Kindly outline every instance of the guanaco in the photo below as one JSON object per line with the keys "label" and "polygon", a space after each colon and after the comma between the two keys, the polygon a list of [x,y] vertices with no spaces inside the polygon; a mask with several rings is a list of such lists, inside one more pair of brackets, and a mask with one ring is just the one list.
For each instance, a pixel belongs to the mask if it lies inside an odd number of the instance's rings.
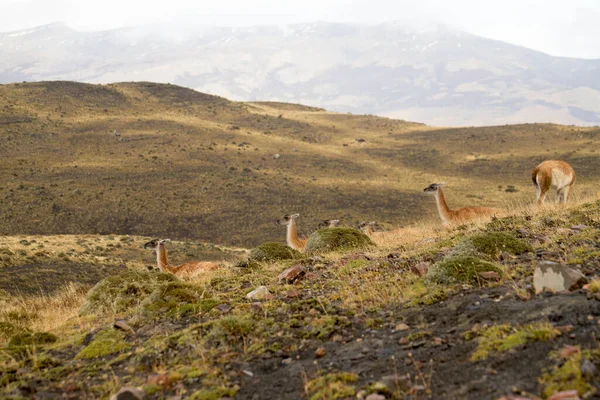
{"label": "guanaco", "polygon": [[327,228],[331,228],[339,226],[340,220],[330,219],[326,219],[328,220],[324,220],[319,223],[317,229]]}
{"label": "guanaco", "polygon": [[301,214],[288,214],[277,220],[275,224],[282,225],[287,225],[286,241],[288,246],[299,251],[303,251],[306,245],[307,239],[302,238],[298,237],[297,232],[296,218],[298,218]]}
{"label": "guanaco", "polygon": [[556,203],[560,203],[562,197],[563,204],[567,202],[570,193],[573,185],[576,179],[574,170],[567,162],[558,160],[548,160],[539,164],[532,172],[532,178],[533,184],[536,189],[537,204],[541,205],[544,203],[547,193],[551,187],[556,189],[557,195]]}
{"label": "guanaco", "polygon": [[182,264],[178,266],[171,266],[168,261],[165,243],[170,242],[170,239],[154,239],[144,244],[144,249],[156,249],[157,263],[158,268],[161,272],[170,273],[180,278],[185,277],[191,277],[200,274],[204,272],[218,269],[219,267],[218,263],[203,261],[193,261]]}
{"label": "guanaco", "polygon": [[369,222],[363,222],[359,224],[358,224],[357,228],[366,235],[370,237],[372,237],[374,232],[374,227],[376,226],[376,222],[375,221],[371,221]]}
{"label": "guanaco", "polygon": [[454,210],[450,209],[447,204],[442,189],[441,189],[445,184],[444,182],[439,184],[434,183],[425,188],[424,192],[431,195],[435,195],[438,211],[444,225],[455,223],[460,223],[491,216],[501,211],[497,209],[485,207],[466,207]]}

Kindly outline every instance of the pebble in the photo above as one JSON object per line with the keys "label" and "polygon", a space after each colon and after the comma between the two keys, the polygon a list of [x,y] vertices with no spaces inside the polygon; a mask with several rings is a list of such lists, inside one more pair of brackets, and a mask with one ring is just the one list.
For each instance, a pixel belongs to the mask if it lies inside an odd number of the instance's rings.
{"label": "pebble", "polygon": [[394,329],[396,330],[394,331],[404,331],[410,329],[410,328],[407,324],[403,323],[399,323],[401,324],[397,324]]}
{"label": "pebble", "polygon": [[114,395],[109,400],[142,400],[144,397],[144,391],[139,388],[131,387],[123,387]]}
{"label": "pebble", "polygon": [[315,358],[321,358],[325,356],[326,354],[327,353],[325,348],[321,347],[319,347],[315,352]]}
{"label": "pebble", "polygon": [[247,294],[246,297],[251,300],[270,300],[274,298],[275,297],[271,294],[266,286],[258,286],[257,288]]}
{"label": "pebble", "polygon": [[220,304],[215,307],[217,310],[223,313],[226,313],[233,309],[232,308],[232,307],[227,304]]}

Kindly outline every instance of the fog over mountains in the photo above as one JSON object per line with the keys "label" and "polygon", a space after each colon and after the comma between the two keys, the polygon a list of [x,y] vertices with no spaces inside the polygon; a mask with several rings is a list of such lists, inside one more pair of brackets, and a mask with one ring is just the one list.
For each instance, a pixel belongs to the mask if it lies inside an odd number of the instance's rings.
{"label": "fog over mountains", "polygon": [[555,57],[521,47],[480,37],[440,25],[411,27],[404,23],[369,25],[318,23],[283,26],[241,27],[235,28],[164,25],[144,26],[97,32],[79,32],[59,23],[21,31],[0,33],[0,83],[47,80],[71,80],[95,83],[139,80],[172,83],[237,100],[276,100],[317,106],[337,111],[376,114],[440,125],[484,125],[529,122],[552,122],[566,124],[600,125],[600,61]]}

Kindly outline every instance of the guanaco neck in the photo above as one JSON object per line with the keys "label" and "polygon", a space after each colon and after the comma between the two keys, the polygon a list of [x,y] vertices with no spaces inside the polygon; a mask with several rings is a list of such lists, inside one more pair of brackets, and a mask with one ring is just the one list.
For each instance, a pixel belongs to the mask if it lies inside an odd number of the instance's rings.
{"label": "guanaco neck", "polygon": [[372,236],[373,230],[371,225],[368,225],[363,228],[363,233],[368,236]]}
{"label": "guanaco neck", "polygon": [[297,234],[297,228],[295,219],[292,218],[287,226],[287,228],[286,241],[288,246],[293,248],[296,249],[303,247],[302,245],[302,241],[300,239]]}
{"label": "guanaco neck", "polygon": [[436,192],[435,196],[439,214],[443,222],[447,223],[451,221],[454,213],[448,206],[446,202],[445,197],[441,188],[439,188]]}
{"label": "guanaco neck", "polygon": [[168,262],[166,251],[166,247],[164,243],[160,243],[159,245],[158,243],[156,254],[157,252],[157,265],[160,271],[165,272],[170,272],[169,268],[170,266]]}

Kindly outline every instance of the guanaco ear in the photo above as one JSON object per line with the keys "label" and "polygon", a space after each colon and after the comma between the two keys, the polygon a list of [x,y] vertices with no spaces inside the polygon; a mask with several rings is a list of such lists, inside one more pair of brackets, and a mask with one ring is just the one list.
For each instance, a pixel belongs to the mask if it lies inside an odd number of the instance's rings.
{"label": "guanaco ear", "polygon": [[437,186],[441,187],[445,186],[446,183],[444,182],[441,183]]}
{"label": "guanaco ear", "polygon": [[293,214],[292,217],[296,218],[300,216],[300,214],[296,213],[298,214]]}

